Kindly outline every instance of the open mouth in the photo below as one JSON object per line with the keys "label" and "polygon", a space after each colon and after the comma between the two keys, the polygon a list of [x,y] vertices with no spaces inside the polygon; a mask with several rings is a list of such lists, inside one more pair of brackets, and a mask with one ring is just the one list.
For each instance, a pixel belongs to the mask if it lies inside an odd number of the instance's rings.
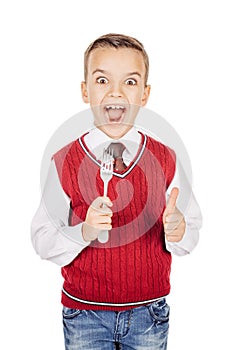
{"label": "open mouth", "polygon": [[104,109],[106,113],[105,114],[107,117],[108,122],[113,123],[120,123],[123,121],[126,111],[126,106],[117,104],[111,104],[109,105],[105,105]]}

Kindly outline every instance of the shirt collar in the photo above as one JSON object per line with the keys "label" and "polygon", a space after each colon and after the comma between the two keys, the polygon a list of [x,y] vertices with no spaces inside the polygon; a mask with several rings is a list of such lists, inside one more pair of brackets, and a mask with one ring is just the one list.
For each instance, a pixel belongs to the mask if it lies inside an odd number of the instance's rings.
{"label": "shirt collar", "polygon": [[85,135],[84,140],[87,146],[91,152],[95,155],[97,159],[101,158],[103,153],[103,149],[108,147],[110,143],[115,142],[120,142],[124,144],[126,148],[127,151],[134,157],[136,154],[141,141],[141,136],[140,134],[135,127],[132,127],[123,137],[116,140],[111,138],[99,129],[98,128],[94,128],[90,130],[88,134]]}

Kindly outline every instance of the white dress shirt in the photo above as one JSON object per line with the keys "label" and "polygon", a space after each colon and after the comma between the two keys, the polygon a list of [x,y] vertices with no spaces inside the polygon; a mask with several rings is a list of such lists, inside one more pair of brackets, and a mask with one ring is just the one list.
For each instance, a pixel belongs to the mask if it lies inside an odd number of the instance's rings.
{"label": "white dress shirt", "polygon": [[[72,227],[68,225],[68,220],[70,208],[70,200],[63,190],[59,179],[54,161],[52,161],[49,170],[40,205],[32,221],[31,230],[32,241],[34,248],[41,258],[52,261],[60,266],[64,266],[70,263],[90,242],[84,241],[82,234],[82,223]],[[191,252],[197,244],[199,236],[199,232],[202,222],[201,212],[180,164],[177,160],[175,175],[168,189],[166,194],[168,198],[170,192],[173,187],[178,187],[180,191],[177,202],[177,206],[184,216],[186,223],[186,230],[183,239],[179,242],[173,243],[165,241],[167,250],[176,255],[182,256]],[[127,165],[135,158],[141,141],[141,135],[133,126],[125,136],[118,140],[113,140],[97,128],[92,129],[85,135],[84,140],[90,151],[95,155],[97,159],[101,159],[104,149],[112,142],[122,142],[126,147],[123,153],[123,161]]]}

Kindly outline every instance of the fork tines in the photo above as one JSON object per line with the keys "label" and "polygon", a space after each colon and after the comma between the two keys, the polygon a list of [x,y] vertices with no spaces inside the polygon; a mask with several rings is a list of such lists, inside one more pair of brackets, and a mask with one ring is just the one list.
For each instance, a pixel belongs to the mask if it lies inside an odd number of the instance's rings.
{"label": "fork tines", "polygon": [[111,163],[113,160],[113,152],[112,150],[108,148],[106,149],[104,148],[103,152],[102,163],[101,161],[102,165],[107,163]]}

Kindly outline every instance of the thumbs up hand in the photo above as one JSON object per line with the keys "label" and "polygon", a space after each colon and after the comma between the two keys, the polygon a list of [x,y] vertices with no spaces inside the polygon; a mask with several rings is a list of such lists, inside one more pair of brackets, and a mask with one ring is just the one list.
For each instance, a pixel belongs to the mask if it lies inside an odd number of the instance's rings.
{"label": "thumbs up hand", "polygon": [[163,215],[163,220],[165,236],[167,241],[170,242],[177,242],[181,241],[184,235],[186,226],[185,220],[183,214],[177,209],[176,204],[177,199],[179,194],[179,189],[175,187],[174,187],[171,192],[165,209]]}

